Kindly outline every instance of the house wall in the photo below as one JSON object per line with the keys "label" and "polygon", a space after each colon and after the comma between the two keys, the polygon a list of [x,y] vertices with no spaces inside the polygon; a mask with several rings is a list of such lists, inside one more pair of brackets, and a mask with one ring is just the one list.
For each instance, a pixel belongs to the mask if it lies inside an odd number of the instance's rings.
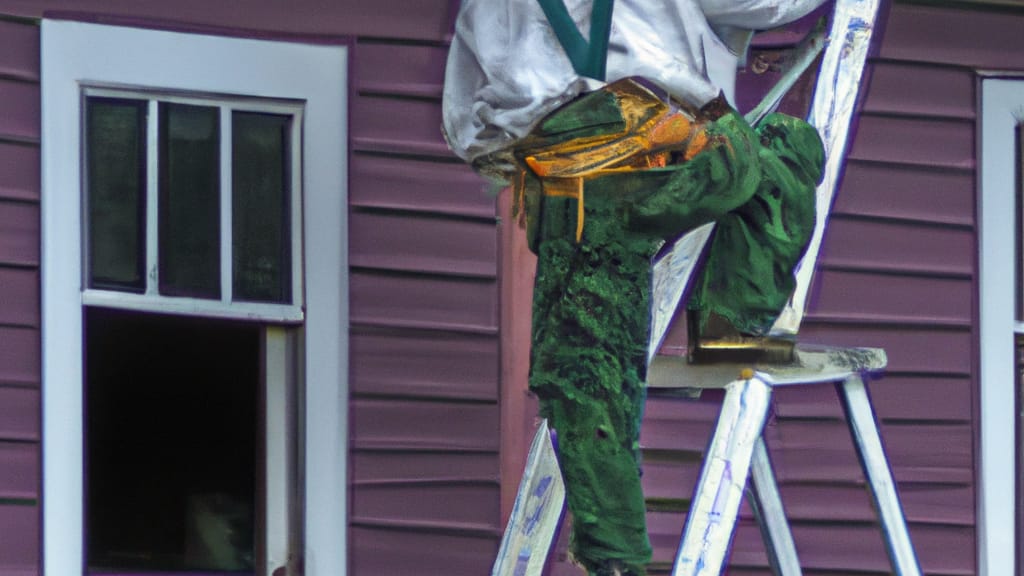
{"label": "house wall", "polygon": [[231,34],[276,38],[354,37],[351,84],[350,141],[351,437],[350,563],[354,574],[421,574],[427,565],[436,573],[481,574],[492,564],[500,533],[499,439],[498,248],[494,201],[475,175],[449,155],[439,133],[441,82],[451,15],[449,1],[294,2],[284,11],[274,2],[233,3],[134,1],[0,1],[0,437],[0,575],[38,574],[39,559],[39,463],[40,457],[39,208],[40,178],[39,17],[55,12],[87,19],[146,22],[177,29],[229,29]]}
{"label": "house wall", "polygon": [[440,98],[446,48],[442,42],[408,43],[363,39],[356,44],[354,67],[358,92],[352,112],[351,252],[353,399],[353,490],[351,536],[355,574],[422,574],[428,565],[430,573],[487,574],[496,554],[500,525],[499,338],[498,242],[494,200],[477,176],[450,155],[440,135]]}
{"label": "house wall", "polygon": [[35,574],[39,551],[40,413],[39,198],[40,186],[39,159],[39,35],[37,26],[26,22],[0,20],[0,188],[0,535],[0,574],[16,576]]}

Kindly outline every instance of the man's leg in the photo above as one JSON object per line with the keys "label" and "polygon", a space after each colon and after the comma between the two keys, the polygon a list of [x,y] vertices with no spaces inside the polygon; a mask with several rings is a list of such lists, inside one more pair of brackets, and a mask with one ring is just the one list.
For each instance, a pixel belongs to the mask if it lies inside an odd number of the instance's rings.
{"label": "man's leg", "polygon": [[[657,244],[649,240],[625,237],[619,231],[607,243],[588,240],[578,245],[573,238],[575,201],[548,198],[535,287],[530,386],[539,398],[541,413],[558,432],[560,465],[566,482],[568,503],[573,516],[572,554],[593,575],[613,573],[614,568],[633,575],[643,574],[651,553],[645,527],[645,506],[639,478],[639,431],[645,393],[647,319],[649,311],[649,258]],[[601,237],[619,224],[592,210],[587,220],[587,232]]]}
{"label": "man's leg", "polygon": [[824,155],[820,139],[813,127],[799,119],[777,114],[768,117],[756,128],[764,148],[759,156],[762,177],[756,193],[750,201],[719,219],[704,268],[689,302],[689,309],[697,313],[690,317],[699,323],[697,330],[702,337],[712,336],[706,332],[717,327],[708,325],[725,320],[742,335],[765,336],[788,300],[795,286],[793,270],[803,255],[814,228],[815,212],[815,188],[821,177]]}

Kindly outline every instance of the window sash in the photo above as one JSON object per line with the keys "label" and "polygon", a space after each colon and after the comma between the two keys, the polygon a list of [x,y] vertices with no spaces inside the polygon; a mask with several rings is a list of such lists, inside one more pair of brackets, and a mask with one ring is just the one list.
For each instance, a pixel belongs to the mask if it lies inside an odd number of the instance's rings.
{"label": "window sash", "polygon": [[[85,99],[96,97],[141,100],[148,106],[146,133],[146,188],[143,192],[145,205],[145,290],[142,294],[90,287],[89,246],[83,246],[82,304],[135,310],[270,322],[297,323],[304,319],[303,283],[302,206],[302,145],[303,103],[291,101],[242,97],[219,94],[200,94],[128,89],[100,86],[85,86],[82,91],[84,128]],[[161,103],[215,107],[219,109],[220,214],[219,241],[220,267],[219,271],[220,297],[216,299],[160,294],[159,261],[159,107]],[[292,119],[288,135],[287,166],[290,192],[288,233],[290,249],[288,301],[283,303],[254,302],[235,299],[233,292],[232,181],[232,115],[236,111],[288,116]],[[89,224],[88,193],[84,193],[82,219],[87,231]],[[87,139],[83,129],[83,151]]]}

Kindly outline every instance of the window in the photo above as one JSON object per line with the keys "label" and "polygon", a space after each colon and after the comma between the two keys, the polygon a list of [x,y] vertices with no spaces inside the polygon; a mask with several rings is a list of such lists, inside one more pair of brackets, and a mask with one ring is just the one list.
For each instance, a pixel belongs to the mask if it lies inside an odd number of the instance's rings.
{"label": "window", "polygon": [[1024,336],[1024,324],[1016,312],[1024,287],[1019,280],[1020,261],[1024,256],[1019,214],[1024,208],[1020,202],[1021,124],[1024,119],[1024,79],[984,78],[981,83],[981,107],[979,111],[979,228],[980,436],[978,486],[978,553],[980,574],[1015,574],[1017,539],[1022,532],[1020,504],[1016,505],[1021,446],[1017,441],[1020,423],[1017,411],[1021,398],[1020,382],[1016,375],[1016,342]]}
{"label": "window", "polygon": [[302,320],[301,235],[301,166],[300,131],[303,107],[297,103],[176,96],[86,88],[84,129],[86,206],[85,304],[197,314],[293,321]]}
{"label": "window", "polygon": [[346,46],[279,42],[47,20],[42,24],[43,176],[43,565],[47,576],[168,572],[296,573],[300,556],[308,576],[346,574],[347,389]]}
{"label": "window", "polygon": [[[301,216],[300,132],[303,103],[86,87],[83,91],[83,261],[85,357],[86,566],[91,574],[130,570],[212,570],[254,572],[260,556],[276,546],[280,553],[266,560],[268,571],[300,555],[288,545],[298,539],[299,529],[288,515],[272,520],[267,512],[265,483],[276,481],[285,486],[278,509],[299,506],[294,474],[297,434],[293,427],[268,426],[257,414],[280,414],[285,422],[297,420],[293,377],[277,402],[261,402],[261,389],[278,386],[273,375],[260,376],[261,342],[273,322],[301,321],[301,293]],[[278,544],[257,536],[257,527],[277,523],[284,534]],[[286,439],[277,458],[263,449],[267,435]],[[235,318],[246,322],[213,320],[208,317]]]}

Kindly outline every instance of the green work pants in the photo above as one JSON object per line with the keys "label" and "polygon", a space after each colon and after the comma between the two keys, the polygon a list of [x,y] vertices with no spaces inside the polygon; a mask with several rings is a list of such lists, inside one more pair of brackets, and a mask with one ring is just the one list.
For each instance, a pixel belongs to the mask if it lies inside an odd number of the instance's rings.
{"label": "green work pants", "polygon": [[[707,125],[708,147],[688,161],[659,168],[630,171],[584,180],[584,232],[577,243],[578,199],[544,195],[540,178],[527,177],[531,244],[539,256],[534,290],[530,387],[539,397],[541,412],[558,432],[560,460],[573,519],[572,555],[591,574],[643,574],[651,555],[645,524],[645,506],[641,488],[639,435],[644,403],[651,302],[651,259],[663,244],[707,222],[718,222],[703,273],[698,278],[689,306],[701,313],[717,312],[745,332],[764,332],[787,301],[793,285],[792,268],[801,257],[813,227],[815,186],[820,178],[823,153],[817,133],[802,120],[772,114],[754,131],[734,112]],[[601,119],[588,118],[590,134]]]}

